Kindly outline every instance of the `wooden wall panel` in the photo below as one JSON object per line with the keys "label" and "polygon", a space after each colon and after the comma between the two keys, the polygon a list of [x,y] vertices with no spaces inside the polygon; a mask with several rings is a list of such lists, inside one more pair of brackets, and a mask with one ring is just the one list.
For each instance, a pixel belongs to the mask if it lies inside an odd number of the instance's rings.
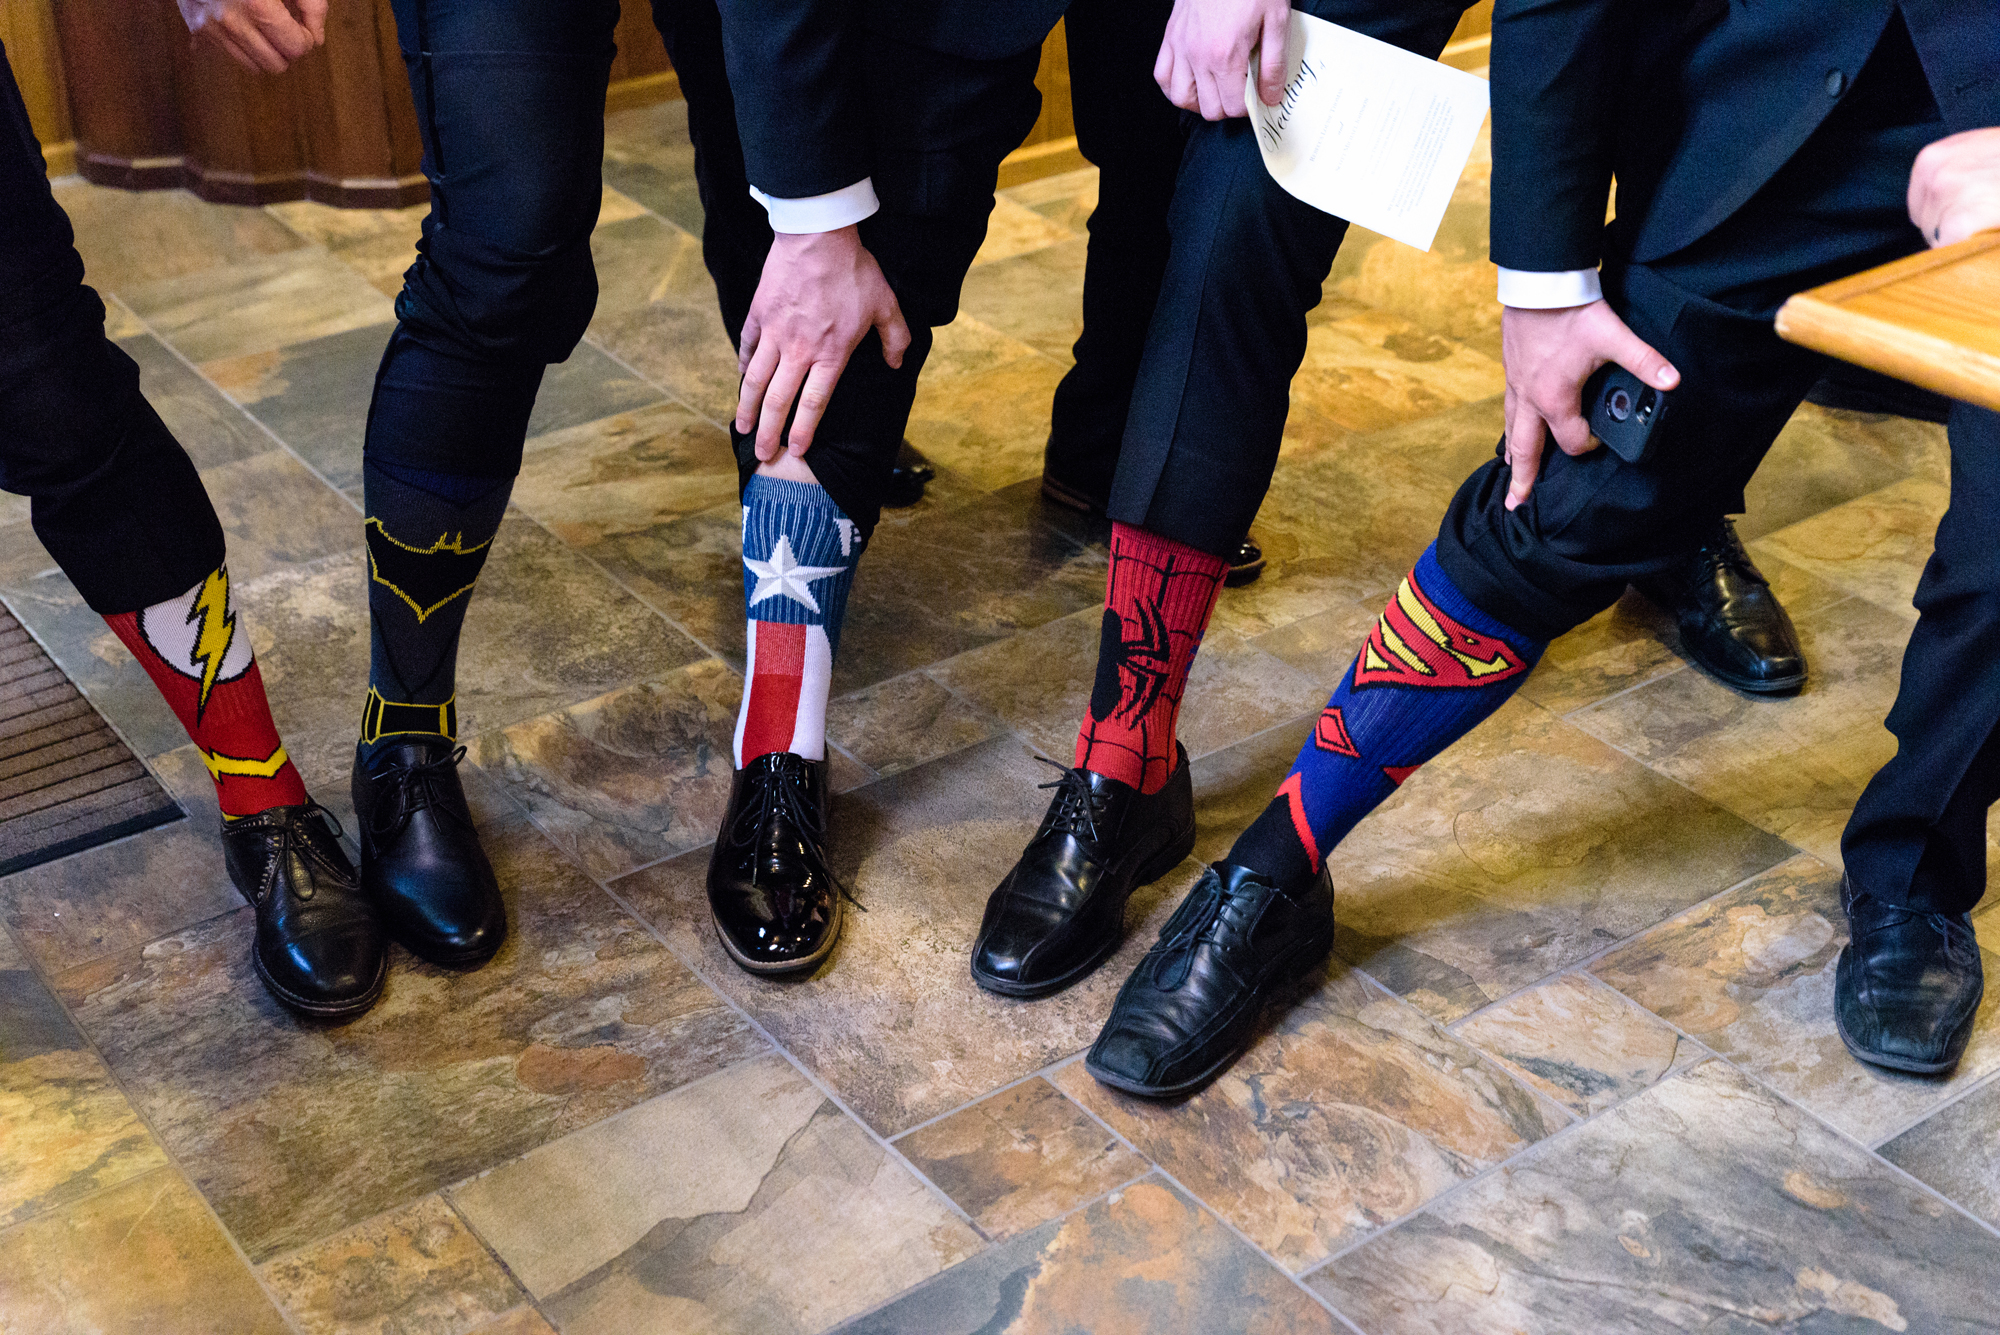
{"label": "wooden wall panel", "polygon": [[74,169],[73,127],[51,0],[0,0],[0,39],[29,113],[32,129],[41,143],[52,174],[64,174]]}

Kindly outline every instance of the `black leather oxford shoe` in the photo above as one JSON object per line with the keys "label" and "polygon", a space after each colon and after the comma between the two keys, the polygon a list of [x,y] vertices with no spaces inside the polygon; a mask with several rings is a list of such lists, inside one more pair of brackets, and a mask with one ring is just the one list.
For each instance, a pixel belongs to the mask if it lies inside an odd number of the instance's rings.
{"label": "black leather oxford shoe", "polygon": [[441,965],[468,966],[490,959],[507,935],[505,911],[494,870],[481,847],[456,769],[465,751],[440,738],[404,742],[386,747],[366,763],[358,747],[351,789],[360,828],[362,885],[378,906],[391,937],[421,958]]}
{"label": "black leather oxford shoe", "polygon": [[1688,553],[1672,570],[1639,585],[1642,593],[1676,617],[1684,647],[1695,664],[1725,684],[1753,694],[1795,693],[1806,683],[1807,665],[1795,627],[1737,536],[1732,521],[1725,517],[1705,542]]}
{"label": "black leather oxford shoe", "polygon": [[1263,1005],[1277,988],[1320,963],[1330,949],[1334,933],[1332,886],[1324,871],[1302,886],[1278,887],[1246,867],[1218,862],[1204,874],[1120,991],[1104,1027],[1086,1058],[1087,1069],[1099,1082],[1129,1093],[1162,1099],[1193,1093],[1221,1073],[1252,1042]]}
{"label": "black leather oxford shoe", "polygon": [[923,498],[927,484],[936,477],[936,469],[906,439],[901,442],[898,455],[883,489],[881,501],[884,508],[906,508],[918,504]]}
{"label": "black leather oxford shoe", "polygon": [[1161,877],[1189,854],[1196,836],[1188,758],[1178,743],[1176,769],[1160,792],[1148,796],[1123,783],[1082,769],[1068,769],[1049,787],[1056,790],[1042,823],[1020,858],[990,897],[972,955],[971,971],[979,986],[1001,995],[1028,998],[1054,993],[1082,979],[1118,948],[1123,938],[1125,905],[1134,889]]}
{"label": "black leather oxford shoe", "polygon": [[1849,921],[1850,939],[1837,961],[1834,998],[1836,1025],[1846,1047],[1861,1061],[1901,1071],[1935,1076],[1955,1069],[1967,1045],[1983,992],[1983,968],[1969,915],[1921,912],[1884,903],[1844,880],[1843,905]]}
{"label": "black leather oxford shoe", "polygon": [[826,855],[827,763],[780,751],[753,759],[735,774],[729,805],[714,846],[707,878],[708,898],[720,942],[737,965],[756,974],[781,974],[813,969],[833,950],[842,924],[844,891],[829,868]]}
{"label": "black leather oxford shoe", "polygon": [[252,964],[269,991],[284,1005],[305,1015],[328,1019],[351,1018],[370,1008],[382,993],[386,968],[386,939],[376,911],[363,892],[324,809],[309,801],[223,822],[224,863],[233,882],[258,910]]}

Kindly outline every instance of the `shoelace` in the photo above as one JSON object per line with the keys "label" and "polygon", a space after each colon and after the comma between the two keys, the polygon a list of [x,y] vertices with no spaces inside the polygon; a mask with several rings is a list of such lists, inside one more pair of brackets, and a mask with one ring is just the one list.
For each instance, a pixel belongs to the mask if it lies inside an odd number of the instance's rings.
{"label": "shoelace", "polygon": [[394,811],[385,822],[379,817],[390,804],[386,802],[377,808],[376,817],[370,821],[370,833],[379,839],[398,833],[416,811],[429,807],[449,816],[467,829],[473,828],[471,822],[441,799],[442,795],[434,785],[438,776],[455,769],[466,755],[466,747],[458,746],[448,755],[432,761],[413,763],[393,762],[371,772],[371,777],[393,784]]}
{"label": "shoelace", "polygon": [[1099,799],[1091,791],[1085,771],[1077,768],[1066,767],[1044,757],[1036,756],[1036,760],[1059,770],[1061,775],[1054,781],[1038,785],[1039,790],[1058,790],[1058,800],[1048,819],[1051,829],[1074,835],[1086,834],[1092,843],[1102,842],[1095,821]]}
{"label": "shoelace", "polygon": [[[330,828],[331,837],[336,841],[344,835],[344,829],[333,812],[309,797],[303,807],[287,819],[273,823],[277,837],[274,864],[283,868],[289,855],[295,851],[331,874],[337,874],[337,869],[324,856],[305,832],[305,823],[315,813],[321,816]],[[309,886],[301,894],[295,886],[295,891],[301,899],[311,899],[312,892]]]}
{"label": "shoelace", "polygon": [[1754,565],[1734,530],[1733,521],[1726,517],[1721,520],[1721,534],[1717,539],[1703,545],[1701,549],[1701,558],[1706,568],[1704,577],[1710,580],[1725,571],[1759,584],[1768,583]]}
{"label": "shoelace", "polygon": [[782,759],[765,769],[755,782],[757,798],[742,808],[729,831],[729,843],[732,848],[747,848],[767,828],[774,817],[782,816],[809,839],[820,868],[843,898],[865,912],[866,908],[833,872],[823,852],[824,836],[823,813],[815,812],[803,793],[810,779],[805,760],[794,764]]}
{"label": "shoelace", "polygon": [[1156,985],[1167,992],[1176,989],[1190,974],[1196,951],[1204,944],[1213,944],[1235,898],[1217,877],[1207,899],[1187,922],[1169,937],[1164,937],[1155,948],[1159,958],[1154,970]]}
{"label": "shoelace", "polygon": [[1913,920],[1922,921],[1939,935],[1947,955],[1956,963],[1963,965],[1977,959],[1978,949],[1975,936],[1966,926],[1951,915],[1927,912],[1914,909],[1897,908],[1892,916],[1886,916],[1870,924],[1867,935],[1903,925]]}

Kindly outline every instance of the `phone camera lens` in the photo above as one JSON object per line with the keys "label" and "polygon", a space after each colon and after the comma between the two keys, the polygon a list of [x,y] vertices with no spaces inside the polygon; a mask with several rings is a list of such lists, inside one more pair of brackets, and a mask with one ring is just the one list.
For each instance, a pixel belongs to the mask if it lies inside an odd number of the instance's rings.
{"label": "phone camera lens", "polygon": [[1612,390],[1606,399],[1606,408],[1613,421],[1624,422],[1630,417],[1633,409],[1633,400],[1629,391],[1621,387]]}

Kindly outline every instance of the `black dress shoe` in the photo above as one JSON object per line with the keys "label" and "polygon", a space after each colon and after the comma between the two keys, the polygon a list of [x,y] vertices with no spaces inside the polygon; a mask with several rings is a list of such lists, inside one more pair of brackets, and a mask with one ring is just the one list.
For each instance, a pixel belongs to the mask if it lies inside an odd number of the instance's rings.
{"label": "black dress shoe", "polygon": [[1684,647],[1695,664],[1725,684],[1753,694],[1787,694],[1799,690],[1807,679],[1807,666],[1795,627],[1737,536],[1732,522],[1725,516],[1705,543],[1688,553],[1674,568],[1637,586],[1654,603],[1675,613]]}
{"label": "black dress shoe", "polygon": [[[1099,490],[1087,482],[1060,475],[1046,464],[1041,485],[1042,497],[1051,503],[1099,518],[1105,517],[1109,499],[1110,479],[1104,479]],[[1224,582],[1226,587],[1241,587],[1257,580],[1265,568],[1265,557],[1260,545],[1252,537],[1246,536],[1232,557]]]}
{"label": "black dress shoe", "polygon": [[1189,854],[1195,839],[1195,826],[1188,758],[1177,743],[1177,767],[1162,790],[1148,796],[1121,782],[1076,767],[1045,788],[1057,789],[1041,824],[1020,858],[990,897],[970,963],[974,979],[982,988],[1008,997],[1033,998],[1056,992],[1082,979],[1118,948],[1123,938],[1125,905],[1134,889],[1161,877]]}
{"label": "black dress shoe", "polygon": [[496,877],[479,841],[456,770],[465,750],[442,738],[392,744],[365,762],[358,746],[351,788],[360,827],[362,884],[380,909],[391,936],[421,958],[440,965],[467,966],[486,961],[499,949],[506,935],[506,916]]}
{"label": "black dress shoe", "polygon": [[935,478],[935,468],[905,439],[900,445],[897,459],[891,470],[880,501],[884,508],[906,508],[922,501],[927,483]]}
{"label": "black dress shoe", "polygon": [[1128,1093],[1157,1098],[1178,1097],[1199,1090],[1238,1058],[1254,1039],[1263,1004],[1277,988],[1317,965],[1331,948],[1334,932],[1332,885],[1324,870],[1302,886],[1278,887],[1247,867],[1218,862],[1206,872],[1161,932],[1161,937],[1122,987],[1104,1027],[1086,1059],[1086,1068],[1100,1082]]}
{"label": "black dress shoe", "polygon": [[842,924],[844,891],[828,866],[826,856],[827,764],[778,751],[754,759],[735,774],[729,805],[713,849],[707,877],[708,899],[723,949],[745,970],[759,974],[781,974],[813,969],[833,950]]}
{"label": "black dress shoe", "polygon": [[292,1010],[317,1018],[346,1019],[366,1011],[382,994],[386,969],[386,938],[375,910],[365,896],[324,809],[309,801],[223,822],[224,861],[232,881],[258,911],[252,958],[257,974],[274,997]]}
{"label": "black dress shoe", "polygon": [[1922,912],[1884,903],[1844,879],[1843,901],[1851,937],[1837,962],[1834,997],[1836,1025],[1846,1048],[1862,1061],[1900,1071],[1932,1075],[1948,1074],[1958,1063],[1968,1043],[1983,991],[1983,966],[1969,915]]}

